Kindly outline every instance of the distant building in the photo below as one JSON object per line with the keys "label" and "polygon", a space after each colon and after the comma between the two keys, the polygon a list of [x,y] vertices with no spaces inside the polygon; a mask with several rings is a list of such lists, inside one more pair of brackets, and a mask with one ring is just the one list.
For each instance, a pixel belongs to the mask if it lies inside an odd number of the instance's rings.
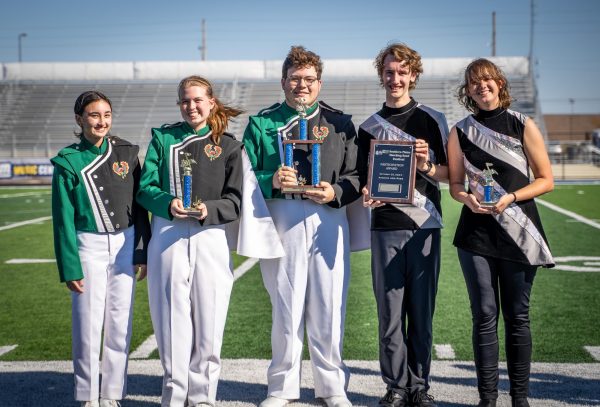
{"label": "distant building", "polygon": [[544,118],[548,139],[550,141],[591,141],[593,131],[600,128],[600,114],[546,114]]}

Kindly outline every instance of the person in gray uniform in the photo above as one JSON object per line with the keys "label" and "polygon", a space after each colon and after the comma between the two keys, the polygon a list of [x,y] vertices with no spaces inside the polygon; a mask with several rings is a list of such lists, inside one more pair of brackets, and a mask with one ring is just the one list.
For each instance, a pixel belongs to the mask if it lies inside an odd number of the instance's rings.
{"label": "person in gray uniform", "polygon": [[75,399],[85,407],[114,407],[126,394],[128,354],[131,334],[136,272],[140,281],[146,274],[147,245],[150,233],[147,211],[138,205],[135,200],[140,178],[139,147],[110,134],[112,123],[112,104],[107,96],[98,91],[86,91],[78,97],[74,105],[75,120],[82,130],[77,135],[79,142],[62,149],[51,161],[54,166],[52,185],[52,206],[55,254],[60,277],[72,293],[72,347],[75,384]]}
{"label": "person in gray uniform", "polygon": [[[543,137],[532,119],[509,109],[511,101],[508,81],[500,69],[493,63],[485,59],[478,59],[469,64],[465,71],[464,80],[459,89],[459,102],[473,113],[456,124],[449,135],[448,150],[450,177],[450,193],[454,199],[464,204],[454,239],[470,299],[473,325],[473,345],[480,401],[479,407],[495,407],[498,394],[498,348],[497,325],[500,308],[504,317],[506,355],[512,405],[518,407],[530,406],[527,401],[532,348],[529,321],[529,301],[533,282],[538,266],[552,267],[554,263],[533,198],[553,189],[553,176]],[[530,183],[529,171],[531,167],[534,179]],[[465,189],[465,175],[469,181],[469,189]]]}
{"label": "person in gray uniform", "polygon": [[[358,134],[359,143],[358,166],[365,206],[372,207],[371,239],[373,287],[377,303],[379,326],[379,357],[382,377],[388,390],[378,404],[385,407],[420,406],[435,406],[433,398],[428,392],[432,342],[432,325],[440,266],[440,229],[442,225],[439,181],[447,181],[446,151],[445,151],[448,129],[444,115],[414,100],[410,94],[423,70],[420,55],[404,44],[398,43],[384,48],[374,60],[381,85],[385,89],[386,99],[381,110],[369,117],[360,127]],[[371,139],[411,141],[415,143],[416,165],[417,170],[413,205],[386,204],[368,199],[367,180]]]}

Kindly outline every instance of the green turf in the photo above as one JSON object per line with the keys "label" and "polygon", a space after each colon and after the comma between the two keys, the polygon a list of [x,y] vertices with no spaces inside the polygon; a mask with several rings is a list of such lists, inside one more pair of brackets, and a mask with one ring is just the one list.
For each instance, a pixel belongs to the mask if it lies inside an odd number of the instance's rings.
{"label": "green turf", "polygon": [[[4,264],[9,258],[53,258],[51,220],[41,224],[31,225],[0,231],[0,346],[19,344],[16,349],[2,356],[0,360],[46,360],[70,358],[70,293],[59,281],[54,263],[18,265]],[[557,362],[591,362],[592,358],[582,349],[584,345],[600,346],[600,302],[597,294],[600,290],[600,273],[580,273],[540,268],[535,280],[532,297],[532,329],[534,341],[534,360]],[[464,282],[452,242],[460,207],[444,190],[443,207],[446,227],[442,233],[442,265],[434,325],[434,343],[452,345],[459,360],[472,360],[469,305]],[[270,303],[257,265],[256,266],[235,283],[225,332],[222,356],[226,358],[270,358]],[[377,320],[371,284],[369,251],[351,255],[352,275],[348,299],[344,356],[348,359],[377,359]],[[600,231],[539,205],[540,213],[554,256],[600,256]],[[557,186],[556,190],[541,198],[591,219],[600,219],[600,186]],[[35,189],[35,197],[0,198],[0,225],[50,215],[50,196],[47,191]],[[137,286],[132,346],[133,350],[152,333],[148,310],[146,284],[144,280]],[[0,196],[25,193],[32,190],[1,188]],[[233,264],[238,265],[245,259],[235,255]]]}

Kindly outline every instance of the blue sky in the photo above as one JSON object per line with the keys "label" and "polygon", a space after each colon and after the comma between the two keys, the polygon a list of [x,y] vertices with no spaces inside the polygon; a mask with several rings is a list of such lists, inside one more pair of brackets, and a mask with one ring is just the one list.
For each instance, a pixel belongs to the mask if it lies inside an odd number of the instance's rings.
{"label": "blue sky", "polygon": [[[207,60],[283,59],[292,44],[302,44],[326,58],[372,58],[390,41],[402,41],[419,51],[423,57],[483,57],[491,55],[492,12],[496,11],[496,54],[503,56],[528,56],[530,47],[530,0],[441,0],[401,1],[329,0],[296,2],[219,0],[205,1],[106,1],[89,2],[35,0],[25,1],[2,0],[0,8],[0,62],[16,62],[18,57],[17,37],[21,33],[28,33],[21,43],[24,62],[57,61],[117,61],[192,60],[200,58],[201,20],[205,18],[207,26]],[[533,52],[537,62],[535,69],[543,113],[600,113],[600,0],[535,0],[535,23]]]}

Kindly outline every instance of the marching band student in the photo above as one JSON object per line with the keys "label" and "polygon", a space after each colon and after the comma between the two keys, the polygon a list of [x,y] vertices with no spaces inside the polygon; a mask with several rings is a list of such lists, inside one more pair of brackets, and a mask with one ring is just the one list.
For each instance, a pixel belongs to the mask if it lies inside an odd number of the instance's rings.
{"label": "marching band student", "polygon": [[[459,102],[474,114],[458,122],[451,132],[448,141],[450,192],[454,199],[464,204],[454,239],[470,298],[473,326],[473,345],[481,407],[495,407],[498,394],[498,353],[497,322],[500,308],[504,317],[507,366],[513,407],[527,407],[532,346],[529,322],[529,300],[537,266],[553,267],[554,263],[533,198],[553,189],[553,177],[543,138],[534,121],[520,113],[508,109],[511,101],[507,79],[499,68],[489,60],[477,59],[469,64],[465,71],[464,80],[459,89]],[[485,180],[493,168],[495,189],[488,197],[497,202],[488,206],[482,203]],[[469,181],[469,189],[465,191],[465,174]],[[535,179],[530,184],[529,167]]]}
{"label": "marching band student", "polygon": [[[152,223],[153,236],[149,249],[148,287],[151,316],[164,372],[162,395],[162,406],[185,406],[214,405],[221,366],[220,355],[223,333],[233,281],[232,265],[224,225],[239,219],[242,188],[242,146],[231,134],[225,133],[229,118],[239,115],[241,111],[222,104],[213,94],[212,85],[203,77],[191,76],[181,80],[178,89],[178,104],[184,121],[152,129],[152,140],[148,149],[142,173],[138,202],[153,214]],[[198,214],[188,215],[181,198],[183,173],[182,165],[192,167],[192,196]]]}
{"label": "marching band student", "polygon": [[[301,46],[293,46],[283,62],[281,84],[286,100],[251,116],[243,138],[244,145],[277,232],[285,250],[285,256],[278,258],[261,258],[260,265],[264,284],[270,296],[272,307],[272,329],[271,333],[272,359],[268,371],[268,395],[259,407],[283,407],[299,397],[302,353],[305,329],[315,380],[315,396],[322,399],[328,407],[352,407],[346,393],[349,372],[342,358],[345,310],[350,274],[350,229],[346,209],[360,196],[356,166],[356,132],[350,117],[318,100],[321,87],[322,60],[319,56]],[[300,98],[305,100],[309,139],[321,140],[321,190],[285,196],[281,188],[295,186],[301,181],[295,168],[281,165],[280,140],[289,135],[299,136],[299,117],[295,107]],[[299,150],[297,168],[310,168],[313,160]]]}
{"label": "marching band student", "polygon": [[[403,43],[393,43],[379,52],[375,62],[381,85],[385,90],[386,98],[382,108],[361,124],[358,134],[359,146],[358,169],[364,196],[364,205],[372,208],[371,243],[372,252],[371,267],[374,292],[377,304],[379,328],[379,358],[382,378],[388,390],[378,403],[382,407],[436,407],[435,401],[429,393],[434,310],[440,270],[442,220],[440,182],[447,182],[446,146],[448,127],[444,115],[414,100],[411,95],[423,70],[420,54]],[[368,198],[367,182],[370,145],[372,139],[381,140],[409,141],[415,143],[416,174],[413,205],[386,204]]]}
{"label": "marching band student", "polygon": [[[72,347],[75,382],[75,397],[84,407],[115,407],[126,394],[126,375],[131,331],[136,271],[140,280],[146,276],[146,245],[149,238],[148,213],[135,202],[135,195],[139,186],[140,168],[138,157],[139,147],[109,134],[112,122],[112,105],[108,97],[97,91],[86,91],[77,98],[74,107],[75,119],[82,131],[77,135],[80,141],[61,150],[51,161],[54,166],[52,189],[52,207],[55,251],[60,278],[72,292]],[[101,387],[99,361],[103,329],[104,335],[102,350],[102,382]]]}

